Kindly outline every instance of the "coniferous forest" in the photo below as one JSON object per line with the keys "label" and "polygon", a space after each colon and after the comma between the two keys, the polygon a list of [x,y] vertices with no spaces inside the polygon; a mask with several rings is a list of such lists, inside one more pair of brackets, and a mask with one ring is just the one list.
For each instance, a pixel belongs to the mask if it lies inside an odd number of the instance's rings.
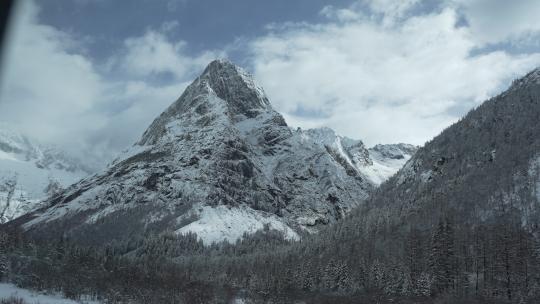
{"label": "coniferous forest", "polygon": [[538,249],[540,245],[533,235],[511,219],[505,216],[493,223],[472,228],[457,226],[452,218],[443,218],[431,229],[426,230],[409,226],[405,232],[365,233],[358,222],[346,220],[314,237],[292,243],[284,240],[279,231],[264,231],[248,236],[235,244],[224,243],[206,247],[193,235],[180,236],[169,234],[127,240],[98,247],[80,246],[66,239],[44,243],[26,238],[20,231],[4,230],[1,235],[2,249],[0,263],[2,279],[30,289],[61,292],[68,298],[76,299],[89,295],[109,303],[227,303],[242,295],[254,303],[290,303],[295,300],[318,303],[537,303],[540,285]]}

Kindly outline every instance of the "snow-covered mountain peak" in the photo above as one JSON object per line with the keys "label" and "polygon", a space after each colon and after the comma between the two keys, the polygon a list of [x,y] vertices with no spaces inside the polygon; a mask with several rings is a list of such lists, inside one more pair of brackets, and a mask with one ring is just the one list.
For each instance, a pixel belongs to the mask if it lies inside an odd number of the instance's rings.
{"label": "snow-covered mountain peak", "polygon": [[403,159],[411,156],[417,151],[418,147],[410,144],[399,143],[397,144],[378,144],[373,147],[369,149],[372,154],[377,154],[380,158],[391,159]]}
{"label": "snow-covered mountain peak", "polygon": [[221,59],[212,62],[208,65],[197,81],[206,81],[219,98],[226,101],[231,116],[240,115],[244,115],[245,117],[252,118],[258,115],[260,111],[264,111],[270,109],[270,103],[263,89],[254,80],[251,74],[227,60]]}
{"label": "snow-covered mountain peak", "polygon": [[92,168],[81,163],[81,161],[68,155],[59,148],[51,145],[46,145],[38,142],[14,130],[3,124],[0,124],[0,159],[32,163],[38,168],[47,170],[52,169],[61,170],[69,172],[74,172],[79,171],[88,174],[92,173]]}
{"label": "snow-covered mountain peak", "polygon": [[19,153],[24,151],[30,144],[26,138],[20,134],[9,130],[0,125],[0,150],[6,153]]}
{"label": "snow-covered mountain peak", "polygon": [[[205,69],[203,73],[189,85],[179,99],[157,118],[147,130],[140,141],[139,145],[155,144],[167,133],[179,131],[178,125],[187,125],[203,127],[213,126],[217,123],[221,124],[221,127],[251,119],[261,120],[260,116],[271,116],[272,120],[278,113],[273,110],[263,90],[253,79],[249,73],[227,60],[221,59],[211,62]],[[285,124],[282,118],[276,121],[281,124]],[[248,126],[251,123],[243,123]],[[171,127],[176,126],[174,131]]]}
{"label": "snow-covered mountain peak", "polygon": [[[209,63],[200,77],[201,78],[210,80],[211,85],[219,95],[224,94],[222,97],[226,97],[225,95],[227,91],[239,90],[239,87],[223,87],[223,85],[232,85],[236,84],[241,85],[243,90],[247,89],[252,90],[260,97],[265,100],[264,104],[269,105],[268,99],[266,97],[264,91],[260,85],[256,83],[256,82],[251,74],[242,68],[225,59],[218,59]],[[227,97],[222,99],[228,99]]]}
{"label": "snow-covered mountain peak", "polygon": [[[343,218],[351,209],[365,201],[378,184],[397,171],[407,159],[394,160],[374,159],[361,141],[340,136],[328,128],[292,131],[282,116],[272,108],[264,92],[247,72],[225,60],[216,60],[209,64],[202,74],[189,85],[178,100],[165,110],[149,127],[138,142],[100,173],[75,184],[48,201],[48,206],[27,216],[23,227],[41,234],[41,227],[61,225],[79,228],[70,230],[80,238],[88,238],[98,242],[108,238],[121,238],[128,234],[144,233],[152,229],[156,232],[167,230],[182,233],[194,232],[207,243],[224,239],[232,241],[267,224],[293,238],[302,231],[317,231],[319,227]],[[112,233],[109,224],[124,228]]]}
{"label": "snow-covered mountain peak", "polygon": [[327,127],[319,127],[321,128],[316,128],[310,129],[303,131],[303,135],[308,137],[312,140],[323,145],[333,145],[339,140],[338,136],[335,132],[335,131]]}

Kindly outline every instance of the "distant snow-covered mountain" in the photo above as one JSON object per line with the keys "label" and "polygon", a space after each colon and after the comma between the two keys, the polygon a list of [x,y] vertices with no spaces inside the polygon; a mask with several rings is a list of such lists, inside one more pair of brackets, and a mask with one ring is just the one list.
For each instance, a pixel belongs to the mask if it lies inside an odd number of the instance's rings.
{"label": "distant snow-covered mountain", "polygon": [[343,218],[351,209],[363,202],[378,185],[397,171],[415,153],[416,147],[409,145],[378,145],[368,150],[361,141],[339,136],[327,128],[307,130],[291,129],[280,114],[273,109],[263,90],[246,71],[225,60],[216,60],[187,88],[180,98],[159,116],[149,127],[138,142],[114,161],[101,173],[78,182],[47,201],[46,206],[24,217],[18,222],[30,232],[46,237],[59,232],[90,242],[98,242],[151,232],[175,231],[180,234],[194,232],[207,244],[222,240],[235,241],[245,233],[252,233],[266,226],[283,232],[287,238],[296,239],[305,231],[316,232],[319,227]]}
{"label": "distant snow-covered mountain", "polygon": [[91,170],[83,165],[77,160],[69,156],[57,148],[40,144],[17,132],[4,125],[0,125],[0,223],[6,222],[27,212],[39,206],[40,201],[66,187],[89,174]]}

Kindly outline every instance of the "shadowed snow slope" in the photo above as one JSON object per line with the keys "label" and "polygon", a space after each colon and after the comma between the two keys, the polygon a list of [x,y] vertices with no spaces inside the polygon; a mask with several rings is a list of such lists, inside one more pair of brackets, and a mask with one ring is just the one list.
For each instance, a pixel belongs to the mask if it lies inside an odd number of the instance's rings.
{"label": "shadowed snow slope", "polygon": [[54,236],[61,233],[89,242],[101,242],[144,232],[158,233],[163,231],[196,232],[206,243],[222,240],[233,241],[264,226],[283,231],[286,237],[296,239],[300,230],[317,231],[318,227],[339,220],[353,208],[364,201],[377,185],[394,173],[415,152],[415,147],[406,145],[380,145],[368,151],[361,141],[337,136],[331,129],[295,130],[289,128],[280,114],[273,110],[264,92],[245,71],[225,60],[216,60],[187,88],[180,98],[161,114],[144,133],[141,139],[112,163],[104,172],[75,184],[48,201],[47,206],[17,221],[29,232],[43,236]]}

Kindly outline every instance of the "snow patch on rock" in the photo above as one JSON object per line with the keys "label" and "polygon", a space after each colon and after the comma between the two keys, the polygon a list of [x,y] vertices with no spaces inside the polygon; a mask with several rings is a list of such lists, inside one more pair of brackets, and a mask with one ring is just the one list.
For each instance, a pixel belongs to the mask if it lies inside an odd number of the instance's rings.
{"label": "snow patch on rock", "polygon": [[373,163],[372,165],[361,168],[360,171],[366,175],[373,182],[377,185],[379,185],[395,174],[412,156],[405,154],[403,158],[399,159],[385,159],[381,157],[376,153],[369,153],[372,157]]}

